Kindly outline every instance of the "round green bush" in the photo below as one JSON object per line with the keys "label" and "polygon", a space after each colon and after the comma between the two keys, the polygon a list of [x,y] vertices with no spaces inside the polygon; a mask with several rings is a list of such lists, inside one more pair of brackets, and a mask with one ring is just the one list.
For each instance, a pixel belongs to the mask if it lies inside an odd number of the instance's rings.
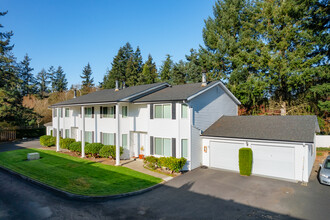
{"label": "round green bush", "polygon": [[91,144],[87,144],[85,147],[85,153],[93,155],[95,155],[99,153],[101,149],[104,145],[101,143],[89,143]]}
{"label": "round green bush", "polygon": [[52,147],[50,146],[55,146],[56,144],[56,137],[52,137],[51,135],[51,137],[47,139],[44,141],[44,145],[42,146]]}
{"label": "round green bush", "polygon": [[[100,149],[99,154],[99,156],[107,158],[111,157],[111,158],[115,159],[116,157],[116,146],[112,145],[105,145]],[[120,155],[122,155],[124,151],[124,148],[122,147],[120,147]]]}
{"label": "round green bush", "polygon": [[67,138],[63,139],[61,139],[60,142],[60,148],[64,149],[68,149],[70,145],[70,144],[75,142],[75,139]]}
{"label": "round green bush", "polygon": [[[82,153],[81,152],[82,147],[81,145],[81,141],[77,142],[74,142],[70,144],[68,149],[71,151],[78,152]],[[86,142],[85,142],[85,148],[86,150],[86,146],[90,143]]]}
{"label": "round green bush", "polygon": [[45,145],[46,143],[52,136],[48,135],[44,135],[40,137],[40,145],[45,146],[47,145]]}

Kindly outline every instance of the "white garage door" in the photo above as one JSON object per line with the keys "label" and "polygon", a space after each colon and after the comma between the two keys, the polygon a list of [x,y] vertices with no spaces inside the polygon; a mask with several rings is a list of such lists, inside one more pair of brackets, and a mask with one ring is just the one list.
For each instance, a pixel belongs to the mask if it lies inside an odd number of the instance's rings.
{"label": "white garage door", "polygon": [[252,174],[256,174],[275,177],[287,179],[294,179],[294,148],[278,146],[258,145],[251,145],[253,153],[253,163]]}
{"label": "white garage door", "polygon": [[210,145],[210,167],[239,171],[238,157],[239,151],[240,148],[244,147],[244,143],[239,143],[219,142],[211,142]]}

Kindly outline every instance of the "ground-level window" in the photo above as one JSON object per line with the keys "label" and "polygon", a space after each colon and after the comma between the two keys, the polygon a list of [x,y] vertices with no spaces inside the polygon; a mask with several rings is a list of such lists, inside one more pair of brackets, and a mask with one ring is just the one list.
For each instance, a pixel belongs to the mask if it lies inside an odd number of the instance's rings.
{"label": "ground-level window", "polygon": [[103,138],[102,143],[105,145],[115,145],[115,133],[102,133],[102,140]]}
{"label": "ground-level window", "polygon": [[69,117],[69,108],[65,108],[65,117]]}
{"label": "ground-level window", "polygon": [[93,132],[89,131],[85,131],[85,142],[92,143],[93,141],[93,136],[92,138]]}
{"label": "ground-level window", "polygon": [[125,118],[126,118],[128,114],[127,109],[128,109],[127,106],[122,106],[122,117]]}
{"label": "ground-level window", "polygon": [[172,146],[171,139],[169,138],[155,138],[155,154],[158,155],[168,157],[172,156]]}
{"label": "ground-level window", "polygon": [[188,156],[188,140],[186,139],[182,139],[181,142],[181,157],[187,158]]}
{"label": "ground-level window", "polygon": [[155,107],[155,117],[153,118],[169,118],[173,117],[171,115],[171,104],[156,104]]}
{"label": "ground-level window", "polygon": [[65,138],[69,138],[70,136],[69,137],[70,132],[70,129],[65,129]]}
{"label": "ground-level window", "polygon": [[127,148],[128,147],[127,140],[127,136],[129,135],[125,134],[122,134],[122,146],[123,148]]}

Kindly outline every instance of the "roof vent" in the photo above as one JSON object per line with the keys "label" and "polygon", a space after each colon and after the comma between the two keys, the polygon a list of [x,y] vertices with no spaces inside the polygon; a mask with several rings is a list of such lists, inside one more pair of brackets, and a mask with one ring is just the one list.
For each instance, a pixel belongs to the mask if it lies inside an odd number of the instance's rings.
{"label": "roof vent", "polygon": [[78,90],[74,89],[74,97],[72,98],[76,98],[77,96],[77,91]]}
{"label": "roof vent", "polygon": [[115,82],[116,85],[115,90],[115,91],[119,91],[119,83],[117,79]]}
{"label": "roof vent", "polygon": [[206,78],[206,72],[207,71],[203,70],[202,75],[202,85],[200,86],[205,87],[207,85]]}
{"label": "roof vent", "polygon": [[125,81],[122,81],[122,88],[125,89],[126,87]]}

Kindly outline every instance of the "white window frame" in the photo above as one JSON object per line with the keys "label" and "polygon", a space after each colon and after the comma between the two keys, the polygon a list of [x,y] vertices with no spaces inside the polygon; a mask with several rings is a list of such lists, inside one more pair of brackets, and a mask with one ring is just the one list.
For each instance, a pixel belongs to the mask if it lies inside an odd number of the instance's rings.
{"label": "white window frame", "polygon": [[[128,149],[128,134],[122,134],[122,140],[121,138],[122,143],[122,147],[126,149]],[[124,146],[124,140],[126,140],[126,146]]]}
{"label": "white window frame", "polygon": [[53,109],[54,115],[54,117],[57,117],[57,110],[58,112],[57,108],[55,108]]}
{"label": "white window frame", "polygon": [[69,108],[65,108],[65,117],[69,117],[70,115],[69,109],[70,110]]}
{"label": "white window frame", "polygon": [[[85,118],[92,118],[92,113],[93,115],[92,108],[92,107],[85,107]],[[90,113],[89,115],[89,111],[90,109]]]}
{"label": "white window frame", "polygon": [[[160,157],[170,157],[172,156],[172,138],[166,138],[158,137],[154,137],[154,146],[153,144],[154,148],[154,156]],[[167,156],[167,155],[165,156],[164,151],[164,142],[165,138],[167,140],[169,140],[170,146],[170,154]],[[156,139],[161,139],[162,147],[161,145],[162,154],[156,154]]]}
{"label": "white window frame", "polygon": [[[181,144],[181,157],[186,158],[186,160],[189,156],[189,152],[188,148],[189,150],[188,143],[189,143],[187,138],[182,138],[181,141],[180,146]],[[187,146],[186,152],[186,156],[183,155],[183,141],[186,141],[187,143],[186,148]]]}
{"label": "white window frame", "polygon": [[[181,119],[188,119],[189,106],[187,104],[183,103],[181,105]],[[186,117],[183,117],[183,110],[184,106],[186,106],[186,112],[187,110],[186,114]]]}
{"label": "white window frame", "polygon": [[[128,106],[122,106],[122,114],[122,118],[127,118],[128,116]],[[126,111],[126,115],[123,114],[125,112],[123,111],[125,107]]]}
{"label": "white window frame", "polygon": [[[160,104],[154,104],[153,114],[155,115],[153,115],[154,117],[152,118],[157,119],[172,119],[172,103],[164,103]],[[170,116],[167,118],[164,117],[164,106],[166,106],[169,105],[170,107]],[[156,106],[162,106],[162,117],[156,117]]]}
{"label": "white window frame", "polygon": [[[85,142],[92,143],[93,143],[93,132],[91,131],[85,131]],[[88,135],[86,134],[89,133],[90,133],[91,137],[91,141],[90,142],[87,140],[86,139]]]}
{"label": "white window frame", "polygon": [[[70,138],[70,129],[65,129],[65,138]],[[67,134],[67,132],[68,132],[68,133]]]}
{"label": "white window frame", "polygon": [[[114,147],[116,143],[115,142],[115,133],[102,133],[102,138],[101,142],[105,145],[114,145]],[[110,141],[110,136],[113,135],[113,141],[114,143],[113,144],[109,143],[109,144],[104,143],[104,139],[105,135],[109,135],[109,139]]]}

